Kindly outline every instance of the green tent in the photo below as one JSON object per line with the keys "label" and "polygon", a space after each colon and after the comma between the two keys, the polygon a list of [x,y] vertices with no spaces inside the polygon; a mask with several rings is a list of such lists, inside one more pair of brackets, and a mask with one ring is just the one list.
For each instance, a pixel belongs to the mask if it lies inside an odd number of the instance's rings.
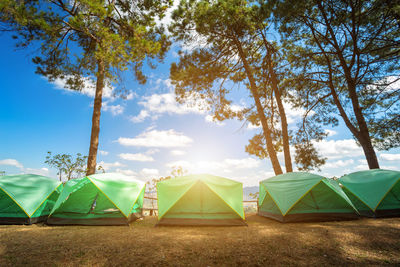
{"label": "green tent", "polygon": [[275,219],[282,222],[311,221],[324,221],[357,218],[357,212],[350,200],[342,190],[337,182],[331,179],[328,179],[318,175],[302,172],[293,172],[280,175],[261,181],[259,191],[259,215]]}
{"label": "green tent", "polygon": [[359,211],[361,215],[371,217],[381,217],[400,216],[400,172],[396,171],[377,169],[355,172],[340,178],[339,181],[343,186],[343,190],[348,196]]}
{"label": "green tent", "polygon": [[170,179],[157,183],[158,207],[158,225],[247,225],[244,221],[245,218],[243,206],[243,187],[241,183],[224,178],[210,175],[202,174],[204,175],[191,175],[183,177]]}
{"label": "green tent", "polygon": [[145,187],[145,183],[123,175],[115,173],[105,173],[103,174],[97,174],[71,180],[66,183],[47,221],[48,224],[59,225],[75,224],[84,225],[125,225],[141,216]]}
{"label": "green tent", "polygon": [[46,219],[54,205],[58,197],[62,187],[62,184],[56,180],[48,177],[30,174],[23,174],[21,175],[0,176],[0,224],[30,224],[40,222]]}

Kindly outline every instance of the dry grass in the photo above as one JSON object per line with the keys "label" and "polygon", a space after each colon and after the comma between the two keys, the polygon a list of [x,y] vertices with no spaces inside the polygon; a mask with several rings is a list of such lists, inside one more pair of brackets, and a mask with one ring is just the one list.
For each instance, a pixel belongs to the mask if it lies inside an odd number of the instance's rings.
{"label": "dry grass", "polygon": [[247,215],[248,227],[153,227],[156,222],[155,218],[148,217],[144,220],[135,222],[129,227],[104,227],[66,226],[52,227],[40,225],[26,226],[0,226],[0,266],[32,265],[37,266],[92,266],[171,265],[175,266],[186,265],[198,266],[267,265],[400,265],[400,218],[386,219],[365,219],[354,221],[319,223],[303,223],[283,224],[254,215]]}

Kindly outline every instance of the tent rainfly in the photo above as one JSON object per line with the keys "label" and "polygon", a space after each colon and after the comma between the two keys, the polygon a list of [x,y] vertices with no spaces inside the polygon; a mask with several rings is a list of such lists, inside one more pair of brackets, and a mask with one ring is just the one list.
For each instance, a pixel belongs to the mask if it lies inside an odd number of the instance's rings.
{"label": "tent rainfly", "polygon": [[389,217],[400,216],[400,172],[398,171],[375,169],[370,170],[355,172],[340,178],[339,181],[343,186],[344,191],[359,211],[361,215],[369,217]]}
{"label": "tent rainfly", "polygon": [[328,179],[318,175],[302,172],[294,172],[280,175],[261,181],[259,191],[259,215],[275,219],[281,222],[314,221],[325,221],[358,218],[357,212],[351,201],[342,190],[337,182],[331,179]]}
{"label": "tent rainfly", "polygon": [[142,210],[145,187],[145,183],[123,175],[115,173],[106,173],[102,174],[97,174],[71,180],[66,183],[60,196],[51,212],[47,224],[58,225],[126,225],[140,217]]}
{"label": "tent rainfly", "polygon": [[54,179],[47,177],[31,174],[23,174],[21,175],[0,176],[0,224],[32,224],[46,220],[58,197],[62,187],[61,183]]}
{"label": "tent rainfly", "polygon": [[157,183],[158,207],[158,225],[247,225],[244,221],[245,218],[243,206],[243,188],[242,183],[220,177],[204,174],[202,175],[191,175],[167,180]]}

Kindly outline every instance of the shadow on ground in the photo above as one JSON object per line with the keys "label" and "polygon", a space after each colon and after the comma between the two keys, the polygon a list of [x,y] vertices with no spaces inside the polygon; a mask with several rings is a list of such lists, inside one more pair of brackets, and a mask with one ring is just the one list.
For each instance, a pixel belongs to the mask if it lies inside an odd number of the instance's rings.
{"label": "shadow on ground", "polygon": [[243,265],[253,266],[272,265],[400,265],[400,218],[386,219],[365,219],[341,222],[283,224],[255,215],[247,215],[248,226],[240,227],[154,227],[157,220],[153,217],[148,217],[129,226],[114,227],[64,226],[52,227],[43,225],[21,226],[0,226],[0,266],[33,265],[77,266],[162,265],[181,266],[185,265],[204,266]]}

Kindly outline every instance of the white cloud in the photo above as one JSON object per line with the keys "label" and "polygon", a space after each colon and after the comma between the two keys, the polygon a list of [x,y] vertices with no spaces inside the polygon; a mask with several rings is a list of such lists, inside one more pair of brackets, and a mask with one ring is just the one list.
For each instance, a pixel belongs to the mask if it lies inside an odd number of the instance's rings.
{"label": "white cloud", "polygon": [[325,129],[325,133],[329,136],[333,136],[337,134],[337,132],[333,130],[327,129]]}
{"label": "white cloud", "polygon": [[173,150],[169,153],[171,153],[171,155],[178,156],[185,155],[186,153],[186,151],[180,150]]}
{"label": "white cloud", "polygon": [[128,176],[135,177],[137,176],[137,173],[135,171],[128,169],[119,169],[119,168],[115,170],[116,171],[114,172],[121,173]]}
{"label": "white cloud", "polygon": [[213,123],[219,126],[224,126],[225,124],[226,123],[213,119],[215,118],[211,115],[207,115],[206,117],[205,115],[205,121],[208,122]]}
{"label": "white cloud", "polygon": [[[51,82],[55,87],[57,89],[64,90],[70,92],[77,92],[94,98],[96,89],[96,82],[90,77],[84,77],[83,80],[84,87],[81,91],[77,91],[71,90],[66,88],[66,82],[68,78],[68,76],[67,75],[65,79],[58,78]],[[115,87],[111,87],[106,85],[104,89],[103,90],[103,98],[113,98],[114,96],[113,92]]]}
{"label": "white cloud", "polygon": [[[91,77],[83,77],[83,89],[80,91],[72,90],[67,88],[66,82],[69,76],[66,76],[64,79],[58,78],[51,82],[56,89],[63,90],[70,93],[78,93],[94,98],[96,90],[96,81]],[[102,95],[103,99],[109,99],[109,101],[103,102],[102,109],[105,111],[110,111],[114,115],[118,115],[123,113],[124,107],[120,105],[109,105],[109,102],[113,101],[119,96],[115,92],[115,87],[106,84],[103,90],[103,94]],[[127,91],[127,94],[122,97],[126,100],[131,100],[137,96],[136,92],[131,91]]]}
{"label": "white cloud", "polygon": [[386,93],[392,92],[399,89],[400,87],[400,77],[398,76],[389,76],[385,77],[379,81],[377,81],[375,85],[370,85],[367,87],[371,88],[375,87],[376,89],[379,85],[380,88],[379,89],[388,92]]}
{"label": "white cloud", "polygon": [[40,175],[45,176],[49,176],[49,169],[44,167],[39,169],[32,168],[28,168],[24,169],[24,173]]}
{"label": "white cloud", "polygon": [[226,159],[222,162],[229,167],[233,167],[239,169],[250,169],[258,167],[260,165],[260,161],[252,158],[245,158],[241,159]]}
{"label": "white cloud", "polygon": [[181,104],[176,101],[176,96],[174,92],[174,87],[172,84],[170,79],[158,79],[152,84],[155,84],[155,88],[166,93],[157,94],[157,93],[147,96],[142,97],[138,104],[144,108],[135,116],[131,117],[131,121],[135,123],[142,122],[148,118],[155,120],[162,115],[165,114],[174,115],[172,114],[182,115],[191,113],[194,114],[206,114],[207,110],[209,110],[209,106],[205,100],[201,98],[199,94],[195,93],[188,94],[186,98],[185,97],[185,102]]}
{"label": "white cloud", "polygon": [[102,110],[105,111],[110,111],[113,116],[115,116],[123,113],[124,111],[124,107],[118,104],[116,105],[110,105],[108,101],[104,101],[102,105]]}
{"label": "white cloud", "polygon": [[[284,102],[283,105],[285,109],[285,113],[287,117],[287,123],[290,124],[297,122],[297,121],[303,117],[306,111],[305,109],[301,108],[294,108],[288,103]],[[315,112],[311,111],[310,110],[309,115],[311,115]]]}
{"label": "white cloud", "polygon": [[246,169],[254,169],[258,167],[262,161],[251,158],[244,158],[240,159],[225,159],[221,161],[201,161],[191,162],[183,160],[179,161],[170,162],[166,164],[166,167],[171,168],[177,167],[179,166],[189,171],[194,173],[209,172],[215,172],[230,173],[235,170]]}
{"label": "white cloud", "polygon": [[158,169],[143,168],[140,172],[140,175],[143,176],[145,177],[143,178],[153,178],[157,176],[159,176],[159,172]]}
{"label": "white cloud", "polygon": [[153,130],[149,130],[141,134],[134,138],[127,138],[121,137],[116,141],[120,144],[124,146],[149,147],[185,147],[191,144],[193,140],[182,133],[176,131],[172,129],[163,131]]}
{"label": "white cloud", "polygon": [[145,153],[145,154],[150,155],[152,155],[158,153],[160,150],[156,148],[154,148],[147,150]]}
{"label": "white cloud", "polygon": [[400,154],[393,154],[385,153],[381,153],[380,155],[381,159],[389,161],[399,161],[400,164]]}
{"label": "white cloud", "polygon": [[143,122],[146,118],[150,116],[149,112],[146,110],[141,110],[139,114],[137,116],[133,116],[129,119],[133,122],[136,123]]}
{"label": "white cloud", "polygon": [[99,154],[103,156],[105,156],[109,154],[109,152],[107,151],[99,150]]}
{"label": "white cloud", "polygon": [[349,165],[354,164],[354,160],[353,159],[350,159],[346,160],[337,160],[332,162],[328,162],[322,167],[327,168],[339,168],[344,167]]}
{"label": "white cloud", "polygon": [[154,161],[153,157],[144,154],[138,153],[134,154],[130,153],[122,153],[118,156],[122,159],[132,161],[149,162]]}
{"label": "white cloud", "polygon": [[348,156],[355,157],[363,155],[363,151],[362,150],[356,143],[353,139],[344,139],[342,140],[323,140],[319,142],[315,142],[314,144],[316,148],[322,155],[323,156],[328,158],[329,159],[335,159],[344,157]]}
{"label": "white cloud", "polygon": [[262,128],[261,125],[262,124],[256,125],[252,123],[248,123],[247,125],[247,129],[251,129],[249,130],[254,129],[261,129]]}
{"label": "white cloud", "polygon": [[367,160],[365,159],[359,159],[358,162],[360,164],[367,165]]}
{"label": "white cloud", "polygon": [[17,168],[22,169],[24,168],[22,164],[15,159],[3,159],[5,160],[0,160],[0,165],[4,165],[13,166]]}
{"label": "white cloud", "polygon": [[381,166],[381,169],[392,170],[398,171],[399,170],[399,166],[394,166],[385,165]]}
{"label": "white cloud", "polygon": [[137,97],[138,96],[137,93],[130,91],[125,97],[126,100],[131,100]]}
{"label": "white cloud", "polygon": [[102,166],[104,169],[105,170],[107,171],[114,168],[119,167],[124,167],[125,165],[117,161],[112,163],[107,163],[103,161],[99,162],[98,165]]}
{"label": "white cloud", "polygon": [[355,168],[355,170],[359,171],[364,170],[368,170],[369,168],[367,164],[359,164],[361,165],[357,165]]}
{"label": "white cloud", "polygon": [[177,102],[175,94],[171,92],[172,93],[159,94],[155,94],[148,96],[144,96],[138,104],[144,107],[138,115],[131,118],[131,122],[141,122],[150,117],[154,120],[158,118],[161,114],[176,114],[180,115],[192,113],[199,114],[204,114],[208,108],[208,106],[205,101],[199,100],[195,97],[189,98],[185,103],[181,104]]}
{"label": "white cloud", "polygon": [[157,20],[156,22],[158,26],[162,24],[167,27],[171,24],[172,20],[172,14],[173,10],[177,9],[178,6],[180,1],[178,0],[174,0],[172,6],[166,10],[165,15],[161,20]]}
{"label": "white cloud", "polygon": [[[299,108],[294,108],[288,103],[283,102],[283,104],[285,111],[287,122],[288,124],[292,124],[297,122],[301,119],[305,112],[305,109]],[[262,125],[259,121],[258,124],[248,123],[247,125],[247,129],[251,130],[256,129],[262,129]],[[308,113],[311,115],[315,112],[312,111]],[[281,127],[280,123],[276,126],[279,128]],[[243,106],[239,106],[236,108],[244,108]]]}

